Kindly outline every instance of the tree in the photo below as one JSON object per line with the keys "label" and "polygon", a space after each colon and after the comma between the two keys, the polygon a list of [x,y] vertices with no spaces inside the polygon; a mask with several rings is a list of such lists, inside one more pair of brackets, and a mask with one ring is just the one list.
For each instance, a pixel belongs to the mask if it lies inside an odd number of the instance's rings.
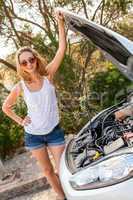
{"label": "tree", "polygon": [[7,173],[3,164],[1,160],[0,161],[0,180],[2,180]]}
{"label": "tree", "polygon": [[[81,13],[87,18],[92,20],[100,24],[111,28],[116,30],[120,30],[118,26],[114,26],[116,22],[123,19],[130,11],[131,1],[127,0],[112,0],[114,1],[105,0],[97,1],[97,6],[95,10],[92,9],[94,5],[94,1],[90,0],[72,0],[74,1],[66,0],[54,0],[50,1],[46,0],[18,0],[20,1],[11,0],[3,1],[5,0],[0,0],[0,9],[1,36],[3,40],[5,40],[7,46],[11,42],[14,49],[13,55],[15,55],[16,50],[20,47],[24,45],[28,45],[33,47],[39,51],[48,61],[52,59],[55,54],[58,44],[57,29],[57,25],[53,14],[55,7],[59,6],[67,8],[72,11],[79,14]],[[87,92],[89,87],[89,80],[92,75],[92,71],[94,74],[96,69],[94,66],[99,66],[94,63],[94,65],[91,59],[96,49],[94,45],[84,39],[79,43],[71,44],[71,39],[68,39],[68,44],[67,53],[61,66],[59,76],[57,72],[56,80],[57,88],[59,92],[60,99],[59,99],[62,117],[64,125],[66,130],[70,132],[70,127],[72,132],[77,131],[84,123],[80,114],[81,109],[80,104],[82,97],[87,96]],[[11,69],[15,69],[14,58],[13,56],[11,60],[0,58],[0,63],[5,65]],[[77,127],[72,126],[76,122]],[[95,58],[95,62],[98,62]]]}

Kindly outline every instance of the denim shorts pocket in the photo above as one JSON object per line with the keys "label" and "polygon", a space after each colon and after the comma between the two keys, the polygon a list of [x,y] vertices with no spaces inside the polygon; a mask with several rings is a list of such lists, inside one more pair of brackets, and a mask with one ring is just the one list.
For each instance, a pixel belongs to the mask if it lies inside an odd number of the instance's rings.
{"label": "denim shorts pocket", "polygon": [[28,146],[32,143],[32,139],[33,135],[25,132],[24,139],[26,147],[27,146]]}
{"label": "denim shorts pocket", "polygon": [[26,132],[24,138],[25,142],[25,146],[31,149],[39,148],[40,147],[45,146],[44,136],[42,135],[34,135],[27,133]]}
{"label": "denim shorts pocket", "polygon": [[50,144],[61,144],[65,143],[64,132],[65,131],[61,128],[59,127],[55,129],[53,131],[47,135],[47,143]]}

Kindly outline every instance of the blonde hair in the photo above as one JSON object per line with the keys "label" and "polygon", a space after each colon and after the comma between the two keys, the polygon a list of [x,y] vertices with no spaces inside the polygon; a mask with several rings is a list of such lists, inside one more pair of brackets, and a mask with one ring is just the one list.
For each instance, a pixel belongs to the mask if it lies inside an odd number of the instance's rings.
{"label": "blonde hair", "polygon": [[36,69],[39,75],[44,76],[48,75],[46,69],[46,67],[47,63],[45,59],[41,57],[41,56],[37,51],[30,47],[25,46],[21,48],[17,51],[16,56],[17,72],[20,78],[21,78],[28,82],[31,82],[31,78],[28,72],[24,71],[22,67],[20,65],[20,59],[19,61],[20,56],[22,53],[27,51],[28,52],[32,53],[33,55],[37,60],[37,67]]}

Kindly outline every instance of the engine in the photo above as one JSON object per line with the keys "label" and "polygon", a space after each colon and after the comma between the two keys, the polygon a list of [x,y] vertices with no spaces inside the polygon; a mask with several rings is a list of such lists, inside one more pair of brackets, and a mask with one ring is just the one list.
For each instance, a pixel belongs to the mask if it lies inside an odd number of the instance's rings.
{"label": "engine", "polygon": [[[133,147],[133,119],[132,117],[128,117],[121,121],[116,120],[114,115],[114,111],[111,110],[102,114],[92,122],[90,122],[89,126],[83,130],[83,132],[75,138],[72,147],[70,154],[71,153],[73,158],[74,164],[76,168],[82,168],[99,159],[104,156],[109,154],[121,148],[128,147]],[[125,136],[128,135],[128,138]]]}

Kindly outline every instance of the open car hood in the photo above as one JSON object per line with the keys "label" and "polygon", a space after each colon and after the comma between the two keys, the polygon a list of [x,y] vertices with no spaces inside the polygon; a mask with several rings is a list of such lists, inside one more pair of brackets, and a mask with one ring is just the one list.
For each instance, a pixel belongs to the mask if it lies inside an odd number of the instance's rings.
{"label": "open car hood", "polygon": [[133,81],[133,42],[129,40],[121,35],[109,29],[97,24],[69,11],[65,10],[66,9],[59,8],[60,11],[64,13],[65,20],[68,25],[68,26],[72,31],[81,33],[83,37],[85,37],[90,40],[98,47],[102,50],[106,58],[110,60],[113,64],[115,64],[118,68],[126,77],[132,81]]}

